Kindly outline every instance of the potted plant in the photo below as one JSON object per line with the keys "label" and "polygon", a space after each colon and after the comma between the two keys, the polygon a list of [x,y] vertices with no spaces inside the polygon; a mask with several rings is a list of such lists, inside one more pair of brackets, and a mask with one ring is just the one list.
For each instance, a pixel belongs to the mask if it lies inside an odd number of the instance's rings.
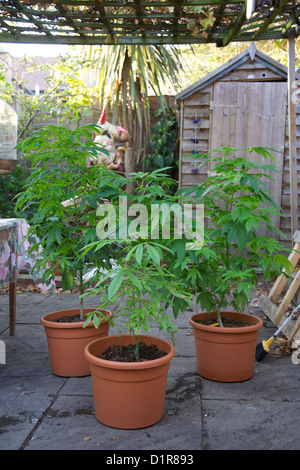
{"label": "potted plant", "polygon": [[[119,217],[112,230],[119,238],[118,268],[112,273],[108,272],[87,295],[98,295],[107,281],[107,294],[102,299],[102,307],[114,305],[114,325],[117,330],[117,334],[104,338],[97,339],[86,346],[85,355],[90,364],[96,417],[102,423],[112,427],[127,429],[133,429],[147,427],[159,421],[163,415],[168,371],[170,362],[175,353],[174,347],[170,342],[151,335],[151,326],[155,325],[173,335],[177,327],[172,320],[173,314],[168,312],[168,306],[176,303],[177,299],[184,300],[186,306],[190,301],[190,296],[185,291],[184,287],[163,262],[167,247],[160,238],[150,238],[151,206],[157,199],[169,204],[172,198],[163,193],[171,179],[158,170],[149,174],[145,173],[132,174],[131,182],[136,188],[135,196],[127,195],[136,205],[128,205],[128,221]],[[116,240],[105,238],[99,233],[100,240],[92,246],[98,249],[116,242]],[[87,317],[87,322],[92,320],[99,322],[99,315],[91,312]],[[126,227],[126,236],[119,237]],[[107,226],[107,219],[102,223]]]}
{"label": "potted plant", "polygon": [[54,374],[64,376],[79,376],[91,374],[83,353],[84,347],[91,339],[108,334],[110,312],[105,310],[103,319],[97,330],[92,322],[83,330],[87,312],[95,309],[84,308],[82,295],[99,271],[111,268],[111,254],[105,249],[94,253],[91,249],[83,255],[82,249],[85,245],[97,239],[96,230],[96,208],[106,198],[112,199],[118,195],[118,184],[124,178],[98,164],[88,166],[88,158],[95,160],[99,152],[107,152],[99,145],[92,141],[92,133],[99,126],[89,125],[72,130],[62,126],[47,126],[40,129],[18,145],[22,156],[32,164],[33,170],[26,183],[23,191],[18,197],[16,208],[25,211],[30,208],[33,215],[30,221],[29,237],[34,234],[38,241],[32,245],[31,250],[39,250],[40,256],[36,263],[36,269],[44,268],[43,281],[54,280],[54,273],[58,270],[61,274],[62,289],[72,291],[77,287],[79,294],[78,308],[49,313],[41,318],[47,336],[51,366]]}
{"label": "potted plant", "polygon": [[[228,147],[211,151],[201,156],[203,163],[209,163],[210,173],[207,179],[197,186],[179,189],[177,196],[187,203],[193,193],[196,202],[204,205],[205,224],[203,246],[193,251],[186,251],[181,243],[181,258],[176,257],[172,264],[174,273],[184,280],[187,288],[195,293],[197,302],[203,310],[189,318],[194,332],[198,371],[201,376],[218,381],[233,382],[247,380],[253,375],[256,344],[259,330],[262,326],[262,321],[257,317],[242,313],[251,298],[251,289],[255,289],[258,280],[257,271],[262,270],[265,278],[280,273],[284,266],[289,273],[290,263],[283,254],[284,250],[283,245],[274,239],[273,234],[280,233],[272,221],[272,215],[280,213],[280,209],[271,196],[267,184],[269,176],[266,170],[277,170],[273,165],[252,162],[243,156],[235,156],[242,149],[232,149]],[[269,149],[255,147],[245,150],[250,153],[274,160],[272,153]],[[257,234],[263,228],[268,234]]]}

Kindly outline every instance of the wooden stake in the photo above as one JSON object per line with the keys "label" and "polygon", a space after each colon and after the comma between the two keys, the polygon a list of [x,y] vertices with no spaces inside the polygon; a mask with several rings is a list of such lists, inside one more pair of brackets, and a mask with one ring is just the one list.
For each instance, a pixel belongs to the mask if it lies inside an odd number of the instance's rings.
{"label": "wooden stake", "polygon": [[[300,270],[298,270],[295,277],[292,282],[279,306],[275,304],[284,288],[288,278],[283,274],[278,277],[268,296],[261,295],[259,299],[259,305],[272,322],[279,328],[285,320],[283,317],[294,297],[300,287]],[[283,333],[287,336],[289,340],[292,340],[300,328],[300,315],[296,321],[292,319],[284,328]],[[289,257],[291,264],[295,267],[299,259],[300,231],[296,231],[293,238],[295,243],[293,250]]]}
{"label": "wooden stake", "polygon": [[[288,275],[291,273],[287,273],[285,269],[283,269],[283,273],[278,277],[269,293],[268,298],[274,302],[278,302],[277,301],[280,295],[288,280]],[[296,243],[291,253],[288,258],[289,261],[292,265],[295,268],[300,258],[300,243]]]}
{"label": "wooden stake", "polygon": [[298,228],[298,206],[297,183],[297,166],[296,143],[296,107],[292,100],[293,88],[295,85],[295,32],[293,28],[289,33],[288,44],[288,115],[289,137],[289,152],[290,174],[290,195],[291,217],[291,238],[293,241],[293,235]]}

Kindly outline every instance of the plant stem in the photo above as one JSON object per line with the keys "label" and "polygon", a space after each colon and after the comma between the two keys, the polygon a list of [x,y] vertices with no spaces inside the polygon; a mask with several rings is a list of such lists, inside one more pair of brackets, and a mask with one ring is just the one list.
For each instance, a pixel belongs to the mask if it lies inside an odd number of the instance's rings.
{"label": "plant stem", "polygon": [[[139,339],[137,334],[136,333],[136,337],[135,350],[134,355],[136,360],[139,360]],[[137,300],[135,298],[135,292],[133,289],[133,305],[135,308]]]}
{"label": "plant stem", "polygon": [[83,298],[82,296],[84,291],[83,286],[83,268],[81,264],[80,273],[79,272],[80,276],[80,319],[83,320]]}
{"label": "plant stem", "polygon": [[138,335],[136,335],[136,339],[135,350],[134,355],[137,361],[138,359],[139,361],[139,342]]}
{"label": "plant stem", "polygon": [[216,308],[216,313],[218,322],[220,327],[223,327],[222,319],[221,316],[220,309],[218,308]]}
{"label": "plant stem", "polygon": [[83,298],[80,298],[80,319],[83,320]]}

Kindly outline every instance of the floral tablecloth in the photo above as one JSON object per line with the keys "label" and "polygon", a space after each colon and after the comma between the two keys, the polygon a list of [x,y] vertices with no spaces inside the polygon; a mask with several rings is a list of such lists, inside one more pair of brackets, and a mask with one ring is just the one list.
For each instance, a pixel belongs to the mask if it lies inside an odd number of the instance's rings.
{"label": "floral tablecloth", "polygon": [[30,242],[26,237],[29,226],[25,219],[15,218],[0,219],[0,285],[15,282],[18,278],[20,271],[23,270],[27,271],[32,277],[36,285],[43,290],[47,291],[55,287],[55,283],[53,280],[49,285],[41,284],[42,271],[37,272],[35,268],[36,261],[39,253],[35,251],[29,253],[30,247]]}

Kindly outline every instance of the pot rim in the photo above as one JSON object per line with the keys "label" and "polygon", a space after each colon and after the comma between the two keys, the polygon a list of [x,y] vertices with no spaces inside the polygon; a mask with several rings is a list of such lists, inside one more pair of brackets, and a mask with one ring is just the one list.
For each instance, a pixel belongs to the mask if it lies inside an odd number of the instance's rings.
{"label": "pot rim", "polygon": [[171,361],[175,355],[175,348],[171,343],[164,339],[148,335],[138,335],[141,342],[145,338],[150,339],[155,345],[158,341],[166,344],[170,347],[170,351],[163,357],[152,360],[145,361],[139,362],[125,362],[111,361],[97,357],[90,352],[90,347],[97,342],[101,342],[109,340],[111,344],[117,339],[121,337],[128,337],[129,341],[134,340],[135,336],[128,334],[121,335],[114,335],[97,339],[91,342],[85,347],[84,354],[86,358],[91,364],[102,367],[106,368],[115,369],[130,370],[147,369],[160,366],[165,364]]}
{"label": "pot rim", "polygon": [[216,328],[209,325],[198,324],[195,320],[196,317],[200,318],[211,315],[210,313],[206,312],[200,312],[192,315],[189,320],[190,325],[195,328],[212,332],[212,331],[218,334],[243,333],[247,333],[262,328],[263,324],[262,320],[257,316],[239,312],[233,311],[228,311],[224,310],[226,311],[221,311],[221,316],[225,316],[227,315],[233,317],[241,317],[241,320],[250,321],[254,319],[255,320],[252,325],[248,326],[238,327],[228,327]]}
{"label": "pot rim", "polygon": [[[60,329],[65,328],[82,328],[86,320],[78,322],[55,322],[50,319],[50,317],[55,318],[62,316],[68,315],[70,316],[80,312],[80,308],[73,308],[69,309],[65,309],[47,313],[40,319],[40,323],[44,326],[50,328]],[[107,312],[108,319],[113,316],[112,312],[108,310],[100,308],[87,307],[83,309],[83,313],[88,313],[95,310],[99,310],[103,312]],[[87,325],[87,327],[95,327],[92,319]],[[104,322],[109,320],[102,320],[100,325],[104,323]]]}

